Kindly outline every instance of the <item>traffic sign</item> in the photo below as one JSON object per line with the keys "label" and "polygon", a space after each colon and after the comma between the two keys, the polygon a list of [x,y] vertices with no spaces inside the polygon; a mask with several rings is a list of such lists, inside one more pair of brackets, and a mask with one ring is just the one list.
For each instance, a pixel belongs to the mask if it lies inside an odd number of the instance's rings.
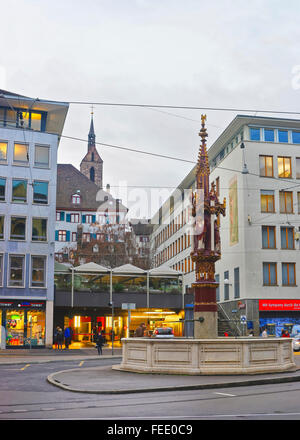
{"label": "traffic sign", "polygon": [[240,323],[242,324],[246,324],[247,319],[246,315],[241,315],[240,318]]}

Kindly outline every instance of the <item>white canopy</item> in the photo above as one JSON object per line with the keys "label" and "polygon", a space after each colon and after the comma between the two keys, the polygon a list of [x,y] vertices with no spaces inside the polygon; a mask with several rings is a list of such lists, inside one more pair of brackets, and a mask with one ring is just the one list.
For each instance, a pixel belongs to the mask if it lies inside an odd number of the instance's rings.
{"label": "white canopy", "polygon": [[144,276],[147,272],[147,271],[133,265],[129,264],[126,264],[113,269],[112,268],[112,273],[117,274],[122,274],[139,275],[144,274]]}
{"label": "white canopy", "polygon": [[149,275],[152,276],[166,276],[164,277],[171,276],[178,276],[182,275],[182,273],[173,269],[166,265],[162,265],[158,267],[150,270],[149,271]]}
{"label": "white canopy", "polygon": [[76,272],[87,273],[87,272],[92,273],[109,273],[110,271],[110,269],[103,266],[97,264],[93,262],[90,262],[74,268],[75,273]]}

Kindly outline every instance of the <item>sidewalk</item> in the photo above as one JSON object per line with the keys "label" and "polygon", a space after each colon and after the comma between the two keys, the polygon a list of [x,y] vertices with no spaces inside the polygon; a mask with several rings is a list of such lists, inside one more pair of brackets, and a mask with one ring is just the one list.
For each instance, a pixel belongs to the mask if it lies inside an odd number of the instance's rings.
{"label": "sidewalk", "polygon": [[98,394],[121,394],[162,391],[177,391],[182,390],[205,389],[222,388],[253,385],[257,385],[271,383],[279,383],[300,381],[300,357],[295,355],[295,362],[297,366],[297,370],[293,372],[252,375],[226,376],[193,376],[133,373],[114,370],[109,366],[67,370],[54,373],[47,377],[48,382],[65,390],[76,392]]}

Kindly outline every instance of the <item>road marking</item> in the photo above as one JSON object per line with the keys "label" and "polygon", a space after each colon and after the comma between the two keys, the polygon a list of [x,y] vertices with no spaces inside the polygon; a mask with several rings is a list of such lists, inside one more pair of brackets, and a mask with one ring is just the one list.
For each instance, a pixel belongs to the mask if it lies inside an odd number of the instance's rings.
{"label": "road marking", "polygon": [[216,392],[213,394],[216,394],[226,396],[235,397],[236,395],[224,393]]}
{"label": "road marking", "polygon": [[11,411],[15,413],[23,412],[27,412],[29,410],[23,409],[20,409],[16,410]]}
{"label": "road marking", "polygon": [[31,365],[29,364],[27,364],[22,368],[19,370],[24,370]]}
{"label": "road marking", "polygon": [[81,361],[79,364],[79,366],[82,366],[84,362],[85,361]]}

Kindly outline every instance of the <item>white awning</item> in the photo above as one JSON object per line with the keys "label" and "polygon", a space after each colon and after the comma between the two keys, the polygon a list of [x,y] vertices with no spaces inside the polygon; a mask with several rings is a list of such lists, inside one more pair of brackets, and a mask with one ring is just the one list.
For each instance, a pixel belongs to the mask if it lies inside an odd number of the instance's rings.
{"label": "white awning", "polygon": [[147,271],[133,265],[129,264],[126,264],[113,269],[112,268],[112,273],[115,274],[122,274],[127,275],[125,274],[136,275],[142,275],[142,274],[146,275]]}
{"label": "white awning", "polygon": [[175,270],[166,265],[162,265],[158,267],[150,270],[149,271],[149,275],[152,276],[166,276],[164,277],[171,276],[178,276],[182,275],[182,272],[178,271]]}
{"label": "white awning", "polygon": [[80,266],[78,266],[74,268],[74,272],[87,273],[109,273],[110,271],[110,269],[103,266],[97,264],[93,262],[89,262]]}

